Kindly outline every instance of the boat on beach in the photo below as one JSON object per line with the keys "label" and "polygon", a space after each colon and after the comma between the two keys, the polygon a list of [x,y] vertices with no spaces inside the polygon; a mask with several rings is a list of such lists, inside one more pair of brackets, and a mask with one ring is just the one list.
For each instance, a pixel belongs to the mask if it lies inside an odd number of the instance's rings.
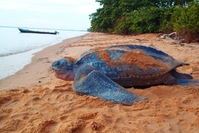
{"label": "boat on beach", "polygon": [[50,34],[55,35],[60,33],[56,31],[53,32],[43,31],[27,30],[29,29],[27,29],[18,28],[21,33],[30,33],[43,34]]}

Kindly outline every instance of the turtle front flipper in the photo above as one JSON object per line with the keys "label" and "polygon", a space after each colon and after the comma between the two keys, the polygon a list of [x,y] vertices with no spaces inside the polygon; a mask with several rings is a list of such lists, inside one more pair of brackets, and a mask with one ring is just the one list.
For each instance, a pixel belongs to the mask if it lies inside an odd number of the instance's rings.
{"label": "turtle front flipper", "polygon": [[[135,102],[137,102],[143,100],[147,100],[147,98],[143,97],[141,97],[127,90],[114,82],[105,75],[102,73],[96,70],[92,70],[92,69],[87,67],[87,69],[85,70],[79,70],[76,76],[74,83],[74,90],[77,94],[82,95],[89,95],[101,98],[102,99],[116,103],[127,105],[131,105]],[[87,75],[85,74],[88,72],[89,72]]]}

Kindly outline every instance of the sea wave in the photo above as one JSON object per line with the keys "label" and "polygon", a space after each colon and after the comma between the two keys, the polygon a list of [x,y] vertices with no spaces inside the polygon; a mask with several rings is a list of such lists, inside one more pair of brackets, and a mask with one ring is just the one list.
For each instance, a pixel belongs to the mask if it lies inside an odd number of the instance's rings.
{"label": "sea wave", "polygon": [[38,48],[30,48],[32,49],[27,49],[16,51],[4,53],[0,53],[0,57],[3,57],[13,55],[27,52]]}
{"label": "sea wave", "polygon": [[50,43],[37,46],[32,46],[24,48],[19,49],[15,49],[11,50],[12,49],[8,50],[3,50],[1,51],[0,49],[0,57],[3,57],[13,55],[27,52],[33,50],[37,49],[41,49],[42,47],[42,49],[46,47],[50,46],[54,44],[56,44],[60,42],[61,42],[61,40],[57,41],[59,40],[52,42]]}

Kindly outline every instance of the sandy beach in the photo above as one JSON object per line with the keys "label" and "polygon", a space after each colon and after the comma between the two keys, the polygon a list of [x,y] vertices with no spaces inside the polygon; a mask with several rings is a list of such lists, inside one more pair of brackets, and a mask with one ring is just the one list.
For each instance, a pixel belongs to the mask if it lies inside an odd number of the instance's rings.
{"label": "sandy beach", "polygon": [[4,79],[0,80],[0,133],[19,133],[64,133],[62,132],[71,133],[146,133],[168,133],[170,132],[175,133],[184,132],[197,133],[199,130],[199,87],[184,87],[179,85],[171,86],[160,85],[142,89],[130,88],[129,90],[139,95],[150,98],[149,100],[136,103],[131,106],[126,106],[112,103],[90,96],[80,96],[75,94],[72,89],[72,81],[69,82],[56,79],[50,66],[53,61],[62,57],[70,56],[77,59],[81,53],[92,48],[121,44],[138,44],[146,46],[150,46],[163,51],[173,56],[175,59],[189,63],[190,65],[179,68],[178,71],[192,75],[194,79],[199,79],[199,43],[190,43],[192,44],[183,43],[179,40],[161,39],[158,34],[145,34],[133,36],[124,36],[99,33],[90,33],[86,35],[65,40],[58,44],[49,47],[35,54],[31,63],[15,74]]}

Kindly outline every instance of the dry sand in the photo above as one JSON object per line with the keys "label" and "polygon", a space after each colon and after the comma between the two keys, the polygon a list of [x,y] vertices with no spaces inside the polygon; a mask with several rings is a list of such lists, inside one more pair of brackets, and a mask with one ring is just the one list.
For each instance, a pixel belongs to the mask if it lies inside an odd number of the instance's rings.
{"label": "dry sand", "polygon": [[191,74],[195,79],[199,79],[199,44],[186,44],[179,41],[164,39],[160,39],[157,34],[146,34],[134,36],[127,36],[111,35],[99,33],[92,33],[87,35],[66,40],[59,44],[47,48],[40,52],[36,53],[32,60],[32,63],[26,66],[25,68],[14,75],[6,78],[0,81],[0,133],[7,133],[14,132],[31,133],[86,133],[90,132],[95,133],[129,133],[133,132],[140,133],[166,133],[170,132],[175,133],[183,132],[198,133],[199,129],[199,87],[183,87],[178,85],[174,86],[164,86],[160,85],[144,89],[144,90],[132,88],[129,89],[130,91],[149,98],[149,100],[136,103],[131,106],[126,106],[115,104],[89,96],[77,96],[72,90],[72,82],[63,81],[55,78],[50,66],[52,61],[61,57],[70,56],[78,58],[81,53],[91,48],[98,47],[102,47],[115,44],[141,44],[147,46],[151,46],[161,50],[171,55],[176,59],[190,63],[190,66],[186,66],[179,69],[179,71]]}

